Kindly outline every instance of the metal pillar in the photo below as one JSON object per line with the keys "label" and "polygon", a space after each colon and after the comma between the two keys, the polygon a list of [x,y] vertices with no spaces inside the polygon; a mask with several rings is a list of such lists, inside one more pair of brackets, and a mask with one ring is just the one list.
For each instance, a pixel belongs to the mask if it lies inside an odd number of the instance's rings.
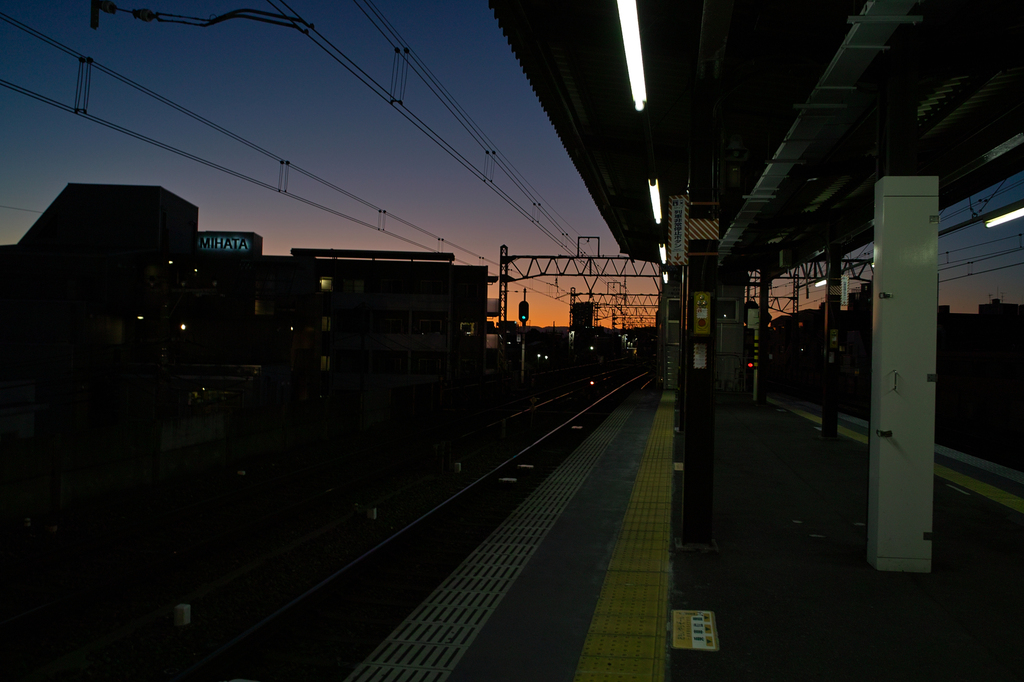
{"label": "metal pillar", "polygon": [[880,179],[875,186],[874,264],[871,407],[867,559],[877,570],[930,572],[934,465],[934,424],[937,308],[937,282],[935,272],[937,259],[938,177],[891,176]]}
{"label": "metal pillar", "polygon": [[[684,370],[684,385],[683,430],[685,430],[682,525],[682,541],[684,545],[710,545],[712,541],[712,520],[715,411],[713,390],[714,384],[715,333],[714,296],[717,286],[717,241],[694,241],[690,242],[687,284],[687,321],[684,358],[681,364]],[[695,310],[695,299],[704,295],[708,300],[707,311]]]}
{"label": "metal pillar", "polygon": [[509,274],[508,249],[507,245],[502,245],[500,249],[499,270],[499,321],[500,325],[498,343],[498,372],[504,374],[508,368],[507,347],[508,343],[507,332],[507,319]]}
{"label": "metal pillar", "polygon": [[821,436],[825,438],[838,438],[838,394],[840,355],[839,349],[840,341],[839,315],[841,303],[842,246],[832,241],[830,235],[826,258],[826,286],[824,330],[822,407]]}
{"label": "metal pillar", "polygon": [[767,359],[763,352],[763,344],[767,341],[768,329],[770,321],[769,298],[771,283],[767,268],[762,268],[760,272],[759,297],[759,323],[755,333],[755,402],[760,405],[767,405],[766,378],[761,369]]}

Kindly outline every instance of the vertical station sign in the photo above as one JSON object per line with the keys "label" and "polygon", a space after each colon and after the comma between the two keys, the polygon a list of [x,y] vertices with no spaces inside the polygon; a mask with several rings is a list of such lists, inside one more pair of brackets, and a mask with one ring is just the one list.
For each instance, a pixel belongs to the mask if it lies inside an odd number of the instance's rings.
{"label": "vertical station sign", "polygon": [[674,265],[685,265],[687,261],[686,236],[686,225],[688,218],[688,211],[689,203],[687,195],[670,196],[670,213],[669,236],[667,244],[667,263]]}

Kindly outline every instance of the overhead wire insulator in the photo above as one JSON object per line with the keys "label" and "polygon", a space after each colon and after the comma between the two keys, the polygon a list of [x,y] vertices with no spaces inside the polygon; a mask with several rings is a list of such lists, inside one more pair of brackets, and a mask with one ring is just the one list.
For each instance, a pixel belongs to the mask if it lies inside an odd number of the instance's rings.
{"label": "overhead wire insulator", "polygon": [[88,104],[91,85],[91,73],[93,61],[92,57],[80,57],[77,81],[74,113],[87,113]]}
{"label": "overhead wire insulator", "polygon": [[395,47],[390,92],[390,104],[403,104],[404,94],[406,88],[409,64],[408,65],[409,48],[404,48]]}

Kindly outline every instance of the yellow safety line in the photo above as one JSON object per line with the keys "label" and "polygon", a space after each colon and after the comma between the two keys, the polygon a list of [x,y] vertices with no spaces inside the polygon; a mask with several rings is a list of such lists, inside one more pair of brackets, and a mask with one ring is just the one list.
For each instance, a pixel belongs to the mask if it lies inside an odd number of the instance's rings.
{"label": "yellow safety line", "polygon": [[669,553],[671,538],[672,447],[675,392],[665,391],[662,395],[639,468],[628,506],[574,678],[574,682],[664,681],[667,613],[669,586]]}
{"label": "yellow safety line", "polygon": [[1018,512],[1024,513],[1024,499],[996,487],[955,471],[939,464],[935,464],[935,471],[936,475],[969,489],[994,501]]}
{"label": "yellow safety line", "polygon": [[[1024,513],[1024,499],[1012,494],[997,487],[983,482],[939,464],[934,464],[934,471],[935,475],[952,482],[956,483],[985,497],[1016,511]],[[791,407],[785,403],[769,398],[769,402],[784,408],[804,418],[820,424],[820,418],[804,411]],[[837,430],[843,435],[864,444],[868,443],[868,436],[840,427]]]}

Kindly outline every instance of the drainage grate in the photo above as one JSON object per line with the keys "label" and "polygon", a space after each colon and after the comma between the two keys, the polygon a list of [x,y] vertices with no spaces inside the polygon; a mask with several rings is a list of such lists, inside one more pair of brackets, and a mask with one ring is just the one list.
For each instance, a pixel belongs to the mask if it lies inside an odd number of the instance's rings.
{"label": "drainage grate", "polygon": [[520,573],[527,562],[562,512],[610,441],[616,436],[632,413],[640,396],[633,394],[621,405],[434,591],[348,678],[345,682],[439,682],[446,679]]}

